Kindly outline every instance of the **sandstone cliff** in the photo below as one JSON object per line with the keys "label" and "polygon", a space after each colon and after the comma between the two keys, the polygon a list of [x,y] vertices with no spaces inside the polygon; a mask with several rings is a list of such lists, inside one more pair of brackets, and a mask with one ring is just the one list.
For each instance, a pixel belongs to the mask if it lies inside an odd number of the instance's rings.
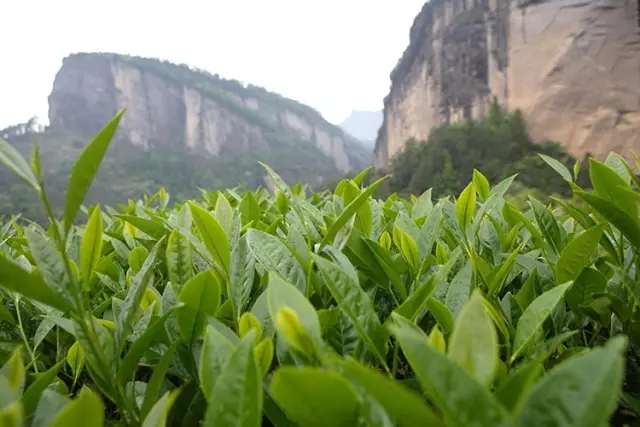
{"label": "sandstone cliff", "polygon": [[534,140],[554,140],[564,145],[571,154],[580,157],[587,153],[600,157],[612,150],[628,155],[640,152],[640,8],[639,0],[430,0],[417,17],[411,30],[410,44],[391,75],[392,87],[385,101],[384,120],[375,148],[376,166],[385,169],[391,157],[401,149],[408,139],[426,140],[433,126],[483,115],[490,100],[495,97],[509,110],[522,109]]}
{"label": "sandstone cliff", "polygon": [[55,79],[53,90],[49,98],[49,117],[51,129],[93,134],[119,109],[126,108],[127,112],[121,123],[119,138],[139,148],[150,150],[165,146],[181,146],[193,152],[214,157],[269,149],[273,145],[289,144],[292,149],[316,149],[319,161],[331,162],[341,174],[361,167],[368,161],[364,147],[341,130],[325,121],[316,111],[306,106],[254,86],[247,86],[187,67],[151,59],[111,54],[75,54],[65,59]]}

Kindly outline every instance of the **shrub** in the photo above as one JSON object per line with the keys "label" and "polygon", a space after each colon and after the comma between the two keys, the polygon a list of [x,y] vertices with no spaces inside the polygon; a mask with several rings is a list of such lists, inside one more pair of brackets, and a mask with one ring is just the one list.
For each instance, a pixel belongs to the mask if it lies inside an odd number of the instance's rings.
{"label": "shrub", "polygon": [[513,174],[518,173],[520,184],[530,189],[540,190],[547,194],[557,193],[563,195],[569,195],[568,188],[559,177],[550,170],[544,168],[538,152],[555,158],[567,165],[575,161],[558,144],[550,142],[537,144],[532,141],[528,133],[524,119],[519,111],[507,113],[494,101],[486,118],[482,120],[439,126],[432,131],[427,141],[409,141],[402,151],[392,159],[390,170],[392,177],[389,184],[390,191],[406,194],[420,194],[431,187],[435,197],[459,193],[471,178],[474,169],[482,170],[489,180],[496,181]]}
{"label": "shrub", "polygon": [[62,220],[51,209],[36,150],[30,165],[7,144],[0,141],[0,160],[36,192],[50,221],[47,231],[34,223],[10,220],[0,226],[0,317],[3,328],[0,416],[3,425],[100,425],[311,426],[391,425],[408,426],[599,426],[637,420],[638,270],[640,247],[639,182],[621,157],[613,155],[604,163],[591,160],[590,174],[593,191],[584,191],[560,162],[542,157],[567,182],[575,198],[550,207],[531,197],[525,210],[518,208],[504,197],[514,179],[510,177],[494,185],[478,171],[457,198],[432,201],[430,190],[418,197],[378,200],[372,196],[386,177],[364,186],[366,172],[340,182],[334,191],[310,194],[300,185],[291,187],[266,166],[273,192],[203,192],[203,198],[169,207],[166,191],[115,209],[96,206],[86,210],[81,206],[119,121],[118,115],[86,146],[71,172]]}

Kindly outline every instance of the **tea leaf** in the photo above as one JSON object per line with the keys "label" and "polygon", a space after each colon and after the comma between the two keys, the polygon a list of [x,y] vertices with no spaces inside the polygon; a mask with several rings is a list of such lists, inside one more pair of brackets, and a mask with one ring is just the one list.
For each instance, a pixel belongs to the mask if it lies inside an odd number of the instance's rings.
{"label": "tea leaf", "polygon": [[443,412],[448,425],[463,426],[475,425],[480,426],[507,426],[511,424],[505,410],[485,388],[471,377],[460,367],[427,343],[427,337],[420,333],[407,321],[396,315],[392,330],[398,341],[421,386],[426,393]]}
{"label": "tea leaf", "polygon": [[83,235],[80,251],[80,268],[81,276],[85,281],[89,281],[96,266],[101,256],[103,242],[102,238],[103,234],[103,228],[102,213],[99,206],[96,206],[91,214]]}
{"label": "tea leaf", "polygon": [[40,190],[40,186],[32,170],[29,165],[16,149],[6,141],[0,138],[0,161],[17,176],[34,189],[39,192]]}
{"label": "tea leaf", "polygon": [[[362,289],[357,281],[357,276],[353,277],[343,271],[334,263],[315,255],[314,260],[319,269],[325,285],[338,303],[338,306],[352,322],[359,334],[370,350],[380,361],[384,366],[386,350],[386,336],[369,297]],[[350,264],[347,258],[342,256],[343,262]]]}
{"label": "tea leaf", "polygon": [[523,406],[522,413],[518,420],[518,426],[524,427],[545,425],[552,426],[599,427],[608,424],[608,420],[615,408],[623,378],[623,354],[626,344],[625,338],[618,337],[610,340],[605,347],[589,350],[558,365],[540,380],[533,388]]}
{"label": "tea leaf", "polygon": [[4,254],[0,253],[0,285],[6,289],[23,295],[28,298],[38,301],[64,312],[68,309],[69,305],[66,301],[45,283],[41,275],[38,271],[28,272],[22,269],[21,267],[7,259]]}
{"label": "tea leaf", "polygon": [[170,233],[167,243],[166,254],[167,269],[170,281],[176,293],[179,294],[182,288],[193,276],[193,266],[191,244],[179,231],[175,230]]}
{"label": "tea leaf", "polygon": [[347,359],[340,365],[345,377],[361,386],[381,404],[397,426],[402,427],[415,427],[427,425],[433,426],[443,424],[424,401],[420,395],[370,368],[366,367],[351,359]]}
{"label": "tea leaf", "polygon": [[55,427],[102,427],[104,423],[104,409],[103,404],[99,397],[94,392],[87,388],[83,388],[80,392],[77,398],[65,405],[55,418],[51,422],[48,426]]}
{"label": "tea leaf", "polygon": [[207,409],[203,426],[217,426],[260,427],[262,418],[262,385],[261,376],[257,367],[253,351],[254,336],[250,334],[243,339],[223,369],[213,388]]}
{"label": "tea leaf", "polygon": [[585,231],[571,240],[563,250],[556,265],[556,278],[559,283],[563,283],[575,280],[584,268],[589,265],[590,259],[597,247],[603,232],[603,226],[596,226]]}
{"label": "tea leaf", "polygon": [[247,234],[246,238],[249,249],[257,261],[268,271],[278,272],[283,277],[296,286],[300,291],[305,292],[306,288],[306,282],[304,270],[287,246],[278,238],[262,231],[251,229]]}
{"label": "tea leaf", "polygon": [[165,427],[167,424],[167,418],[175,400],[178,397],[179,391],[175,390],[166,392],[151,409],[145,418],[142,427]]}
{"label": "tea leaf", "polygon": [[196,337],[200,335],[205,326],[207,316],[214,316],[217,309],[220,303],[221,295],[221,286],[217,278],[209,271],[204,271],[195,276],[186,283],[178,296],[178,301],[185,305],[177,311],[177,320],[180,331],[183,337],[186,341],[191,343]]}
{"label": "tea leaf", "polygon": [[564,295],[572,283],[564,283],[566,284],[556,286],[541,295],[528,305],[524,312],[518,321],[513,346],[514,350],[511,358],[511,362],[523,353],[528,344],[534,339],[535,335],[547,318],[561,301]]}
{"label": "tea leaf", "polygon": [[364,203],[368,202],[369,198],[388,177],[387,175],[377,180],[364,190],[346,206],[338,218],[332,223],[323,240],[322,243],[326,245],[331,244],[340,229],[345,225]]}
{"label": "tea leaf", "polygon": [[124,109],[116,114],[83,150],[71,171],[67,191],[64,219],[64,228],[67,232],[75,220],[78,211],[97,173],[98,169],[111,142],[124,112]]}
{"label": "tea leaf", "polygon": [[359,403],[357,395],[353,387],[342,377],[338,373],[310,367],[282,367],[275,372],[269,388],[270,394],[291,420],[301,425],[312,427],[330,426],[343,427],[356,425]]}
{"label": "tea leaf", "polygon": [[567,182],[571,183],[573,182],[573,178],[570,171],[566,167],[566,166],[557,160],[553,158],[543,154],[539,153],[538,156],[553,169]]}
{"label": "tea leaf", "polygon": [[190,202],[189,205],[196,225],[199,231],[201,237],[208,251],[224,270],[225,272],[229,272],[229,267],[230,251],[228,237],[219,222],[207,211],[194,203]]}
{"label": "tea leaf", "polygon": [[481,295],[476,291],[469,301],[462,309],[456,322],[454,330],[449,341],[448,356],[455,361],[480,383],[486,386],[491,384],[496,373],[499,353],[497,335],[492,320],[485,311]]}
{"label": "tea leaf", "polygon": [[458,198],[455,206],[458,223],[464,233],[468,226],[472,221],[476,208],[476,191],[473,183],[470,183],[462,192]]}

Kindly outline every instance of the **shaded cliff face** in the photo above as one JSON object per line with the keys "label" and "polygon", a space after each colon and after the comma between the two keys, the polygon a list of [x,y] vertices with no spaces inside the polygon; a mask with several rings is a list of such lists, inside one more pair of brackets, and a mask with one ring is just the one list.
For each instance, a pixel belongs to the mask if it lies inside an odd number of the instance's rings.
{"label": "shaded cliff face", "polygon": [[391,76],[393,86],[385,101],[384,122],[379,134],[375,150],[376,166],[385,169],[391,157],[401,149],[408,139],[426,140],[432,127],[442,124],[483,116],[491,99],[495,97],[509,110],[522,109],[534,140],[554,140],[564,145],[571,154],[580,157],[588,153],[601,157],[613,150],[626,155],[640,151],[640,27],[638,0],[430,0],[417,17],[411,30],[410,44]]}
{"label": "shaded cliff face", "polygon": [[256,87],[243,85],[202,72],[156,60],[110,54],[77,54],[66,58],[56,77],[53,90],[49,98],[49,117],[51,129],[55,131],[77,132],[86,135],[94,134],[118,109],[127,108],[118,134],[119,138],[137,147],[149,150],[165,146],[174,148],[183,146],[188,150],[214,157],[265,150],[276,145],[289,144],[294,151],[301,146],[317,150],[320,161],[325,160],[341,173],[360,168],[368,162],[368,156],[364,148],[338,128],[325,121],[317,112],[306,106]]}

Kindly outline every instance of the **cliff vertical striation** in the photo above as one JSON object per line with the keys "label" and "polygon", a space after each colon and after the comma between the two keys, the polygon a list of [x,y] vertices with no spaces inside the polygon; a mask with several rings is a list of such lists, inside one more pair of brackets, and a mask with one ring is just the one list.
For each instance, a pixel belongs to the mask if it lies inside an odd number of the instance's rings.
{"label": "cliff vertical striation", "polygon": [[640,21],[638,0],[432,0],[425,5],[412,26],[409,45],[391,75],[392,87],[385,100],[384,119],[375,148],[376,165],[382,169],[409,139],[426,140],[432,128],[439,125],[483,116],[490,101],[495,97],[509,110],[522,109],[534,140],[553,140],[562,144],[571,154],[580,157],[588,153],[600,157],[612,150],[628,155],[640,151]]}
{"label": "cliff vertical striation", "polygon": [[213,157],[268,150],[274,147],[290,146],[290,150],[315,150],[318,154],[317,161],[330,163],[333,170],[343,174],[367,164],[367,154],[364,147],[337,127],[330,124],[311,108],[258,87],[243,84],[184,66],[152,59],[112,54],[73,54],[66,58],[55,79],[53,90],[49,98],[50,129],[92,135],[120,108],[127,109],[119,130],[119,138],[137,148],[152,150],[164,147],[183,148],[192,152]]}

